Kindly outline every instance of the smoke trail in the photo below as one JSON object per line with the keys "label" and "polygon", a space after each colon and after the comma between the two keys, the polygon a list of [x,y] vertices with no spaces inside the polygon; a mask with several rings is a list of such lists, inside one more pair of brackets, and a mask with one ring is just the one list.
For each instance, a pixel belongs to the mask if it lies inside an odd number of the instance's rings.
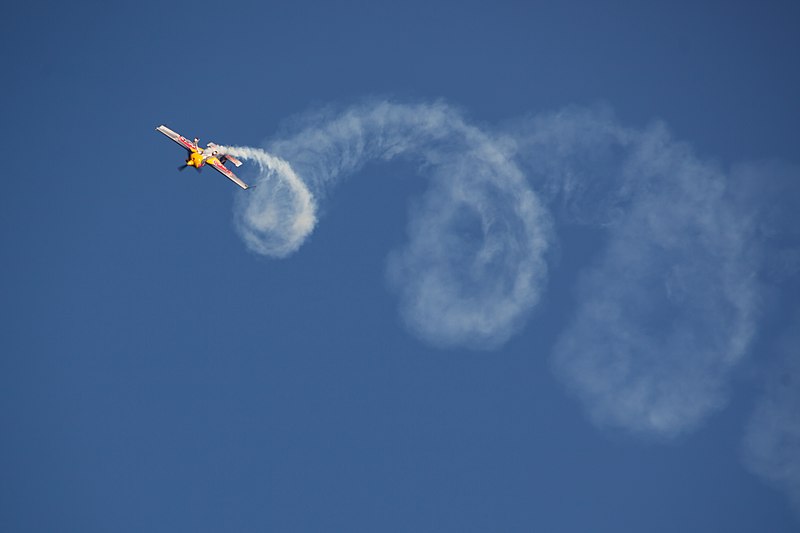
{"label": "smoke trail", "polygon": [[[750,165],[730,174],[696,156],[687,145],[673,140],[661,123],[639,130],[622,126],[608,110],[572,108],[519,121],[511,133],[490,132],[468,123],[460,113],[442,103],[409,105],[380,102],[308,114],[265,150],[234,147],[229,152],[257,163],[261,171],[254,194],[243,195],[236,208],[237,228],[250,249],[261,254],[282,258],[297,250],[315,227],[316,201],[324,200],[340,180],[362,170],[367,163],[402,159],[416,163],[431,184],[408,222],[408,243],[388,256],[388,280],[399,297],[403,319],[418,336],[437,345],[494,348],[509,339],[540,299],[546,279],[545,255],[554,238],[551,217],[562,227],[579,224],[603,231],[603,247],[583,271],[574,287],[575,311],[553,347],[553,371],[580,400],[596,424],[667,439],[691,431],[727,403],[729,375],[745,356],[755,329],[759,284],[756,264],[762,261],[774,282],[793,277],[800,269],[796,245],[787,247],[781,231],[792,225],[795,202],[776,213],[783,188],[764,196],[764,177],[775,170]],[[745,459],[750,469],[785,489],[795,503],[800,502],[798,478],[797,358],[788,358],[783,381],[771,387],[753,415],[744,441]],[[783,177],[778,184],[796,183]]]}
{"label": "smoke trail", "polygon": [[797,215],[800,204],[800,169],[777,161],[744,164],[736,169],[736,175],[741,186],[741,201],[757,211],[757,230],[756,239],[760,246],[762,268],[760,273],[773,306],[770,310],[770,322],[781,324],[783,331],[778,337],[773,350],[764,354],[771,359],[763,363],[768,370],[760,373],[765,377],[762,392],[746,426],[742,444],[743,460],[748,469],[770,484],[786,493],[796,514],[800,519],[800,309],[797,304],[797,296],[800,292],[800,227],[797,223]]}
{"label": "smoke trail", "polygon": [[232,148],[234,154],[257,161],[263,171],[255,195],[246,195],[237,208],[238,228],[248,246],[258,253],[282,257],[296,250],[314,228],[315,198],[324,199],[340,180],[361,170],[367,162],[400,159],[415,162],[431,184],[408,223],[409,243],[389,255],[388,280],[399,297],[402,316],[413,332],[428,341],[441,346],[496,347],[512,336],[541,297],[546,277],[545,253],[553,239],[550,214],[530,188],[532,184],[551,206],[560,225],[584,224],[605,230],[605,247],[586,269],[576,287],[577,308],[552,351],[555,372],[584,403],[596,423],[667,438],[692,429],[726,403],[728,376],[745,354],[754,326],[755,291],[752,260],[746,252],[752,241],[749,218],[741,214],[726,187],[730,179],[716,167],[695,157],[688,147],[671,139],[662,124],[641,131],[621,126],[609,111],[572,109],[522,120],[511,134],[492,133],[468,123],[460,113],[442,103],[408,105],[381,102],[310,114],[296,121],[288,134],[270,143],[267,150]]}
{"label": "smoke trail", "polygon": [[553,349],[554,371],[585,405],[595,423],[658,437],[671,437],[692,429],[727,402],[727,385],[731,371],[744,357],[755,327],[756,292],[753,257],[749,253],[753,243],[751,220],[736,206],[727,187],[730,180],[718,168],[697,158],[686,145],[673,141],[659,123],[642,131],[621,127],[608,111],[569,110],[539,117],[524,124],[517,141],[534,180],[551,201],[562,224],[588,224],[604,230],[606,246],[584,271],[575,288],[577,310]]}
{"label": "smoke trail", "polygon": [[316,225],[316,206],[312,195],[304,183],[296,174],[289,163],[260,149],[245,147],[222,147],[225,152],[257,163],[261,172],[258,181],[259,186],[248,194],[246,203],[237,210],[237,226],[242,237],[249,248],[258,253],[275,257],[284,257],[297,250]]}
{"label": "smoke trail", "polygon": [[768,381],[765,393],[758,402],[747,426],[743,442],[743,452],[745,465],[754,473],[786,493],[796,513],[800,516],[800,333],[800,320],[795,319],[792,324],[793,330],[782,342],[780,362]]}
{"label": "smoke trail", "polygon": [[422,338],[441,346],[495,347],[506,340],[522,323],[525,315],[538,302],[546,274],[544,255],[549,243],[549,216],[528,185],[525,177],[510,157],[510,142],[467,123],[460,113],[443,104],[404,105],[385,102],[355,106],[339,113],[324,112],[308,115],[295,126],[293,134],[270,143],[269,151],[292,163],[292,167],[260,150],[232,148],[232,154],[257,160],[263,169],[256,195],[246,197],[237,210],[238,228],[250,248],[265,255],[283,256],[296,250],[313,228],[314,220],[312,196],[324,198],[340,179],[359,171],[369,162],[401,158],[418,163],[421,173],[430,177],[430,187],[413,213],[408,226],[409,241],[405,247],[390,253],[388,271],[389,284],[398,293],[402,315],[411,329]]}

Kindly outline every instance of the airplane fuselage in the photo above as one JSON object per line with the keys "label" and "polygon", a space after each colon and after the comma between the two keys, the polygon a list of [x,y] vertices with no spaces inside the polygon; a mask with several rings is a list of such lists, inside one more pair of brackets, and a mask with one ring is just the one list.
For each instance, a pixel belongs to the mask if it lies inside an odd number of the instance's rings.
{"label": "airplane fuselage", "polygon": [[195,167],[199,169],[205,162],[205,158],[202,153],[198,152],[191,152],[189,156],[186,161],[186,165]]}
{"label": "airplane fuselage", "polygon": [[209,143],[207,147],[203,149],[197,148],[198,151],[190,153],[186,162],[187,166],[192,166],[198,169],[206,163],[213,159],[216,160],[217,152],[217,146],[213,143]]}
{"label": "airplane fuselage", "polygon": [[202,167],[206,165],[210,166],[243,189],[247,189],[252,188],[236,176],[234,172],[225,166],[226,162],[230,162],[236,167],[242,166],[242,162],[224,151],[220,146],[210,142],[202,150],[199,146],[199,139],[195,138],[191,141],[163,125],[159,125],[155,130],[168,137],[187,151],[187,158],[184,165],[177,169],[181,170],[189,166],[196,168],[199,171]]}

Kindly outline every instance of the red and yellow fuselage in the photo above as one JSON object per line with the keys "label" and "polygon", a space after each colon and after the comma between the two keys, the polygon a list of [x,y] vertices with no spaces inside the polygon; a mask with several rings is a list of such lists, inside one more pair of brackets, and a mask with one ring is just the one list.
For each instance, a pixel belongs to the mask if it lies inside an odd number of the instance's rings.
{"label": "red and yellow fuselage", "polygon": [[186,166],[191,166],[199,169],[201,167],[205,164],[208,163],[213,165],[219,162],[218,158],[214,156],[209,156],[205,155],[201,152],[191,152],[186,162]]}
{"label": "red and yellow fuselage", "polygon": [[202,153],[194,151],[189,154],[189,156],[186,161],[186,165],[194,167],[199,169],[205,162],[205,160]]}

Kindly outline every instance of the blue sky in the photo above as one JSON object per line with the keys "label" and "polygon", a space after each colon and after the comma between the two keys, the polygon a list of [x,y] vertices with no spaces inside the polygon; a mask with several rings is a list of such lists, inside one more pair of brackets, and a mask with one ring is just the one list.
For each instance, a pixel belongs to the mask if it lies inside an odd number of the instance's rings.
{"label": "blue sky", "polygon": [[[144,4],[14,6],[6,11],[2,142],[6,175],[2,206],[2,325],[0,329],[0,530],[7,531],[796,531],[800,522],[800,377],[798,340],[800,249],[798,152],[800,10],[794,3],[673,3],[371,2],[148,5]],[[252,148],[240,175],[259,187],[243,192],[212,171],[177,173],[182,151],[152,129],[161,123],[200,141]]]}

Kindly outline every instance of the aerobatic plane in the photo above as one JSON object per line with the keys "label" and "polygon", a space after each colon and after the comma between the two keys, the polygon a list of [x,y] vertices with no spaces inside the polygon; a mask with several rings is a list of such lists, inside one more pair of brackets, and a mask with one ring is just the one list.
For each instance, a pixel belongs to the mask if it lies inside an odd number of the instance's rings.
{"label": "aerobatic plane", "polygon": [[229,161],[238,167],[242,164],[239,160],[228,154],[221,153],[221,147],[213,143],[209,142],[205,149],[198,146],[199,139],[195,138],[191,141],[175,132],[163,125],[159,125],[156,129],[180,145],[187,150],[187,158],[184,164],[177,168],[181,171],[190,166],[193,167],[198,171],[207,164],[225,176],[240,187],[245,190],[251,187],[240,179],[229,169],[225,167],[225,163]]}

